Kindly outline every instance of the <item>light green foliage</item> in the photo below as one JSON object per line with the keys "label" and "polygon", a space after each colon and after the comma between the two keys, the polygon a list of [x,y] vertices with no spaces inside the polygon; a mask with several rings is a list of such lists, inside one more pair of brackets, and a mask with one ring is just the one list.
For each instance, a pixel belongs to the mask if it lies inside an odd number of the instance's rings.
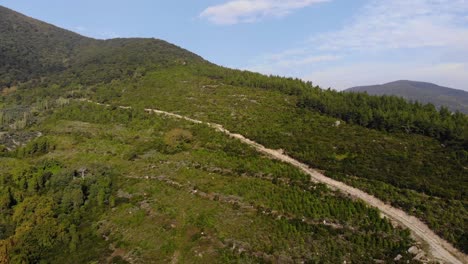
{"label": "light green foliage", "polygon": [[[5,222],[14,229],[3,241],[12,241],[22,246],[19,252],[15,245],[10,250],[10,261],[31,261],[44,260],[52,262],[83,263],[113,256],[123,262],[128,255],[142,262],[168,262],[175,256],[182,262],[204,263],[275,259],[286,259],[335,262],[349,261],[364,262],[377,258],[390,261],[399,253],[404,255],[411,242],[405,230],[395,229],[374,210],[331,191],[320,185],[311,185],[306,176],[291,166],[263,157],[252,149],[205,126],[167,119],[135,111],[108,108],[87,103],[74,103],[59,110],[38,127],[47,133],[47,139],[54,142],[55,148],[38,156],[21,156],[32,165],[25,167],[11,158],[2,158],[10,164],[1,172],[4,188],[12,188],[14,204],[6,197],[4,205],[11,211]],[[219,197],[211,199],[190,192],[194,190]],[[262,213],[264,210],[284,214],[288,219]],[[136,153],[132,161],[124,158],[126,152]],[[112,244],[116,251],[107,251],[107,243]],[[245,252],[230,250],[234,245]],[[83,180],[81,172],[84,167],[86,172]],[[323,220],[336,226],[323,225]],[[302,221],[303,216],[309,219],[307,223]],[[236,199],[233,205],[227,199]],[[261,251],[263,256],[254,254]],[[182,144],[183,148],[173,148]]]}

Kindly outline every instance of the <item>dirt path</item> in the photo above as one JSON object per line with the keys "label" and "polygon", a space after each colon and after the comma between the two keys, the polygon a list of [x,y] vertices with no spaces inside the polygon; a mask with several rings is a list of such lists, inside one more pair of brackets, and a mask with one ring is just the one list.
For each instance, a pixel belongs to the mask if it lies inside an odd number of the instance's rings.
{"label": "dirt path", "polygon": [[[239,134],[233,133],[226,129],[221,125],[202,121],[194,119],[181,115],[155,109],[145,109],[146,112],[185,120],[194,123],[201,124],[205,124],[221,132],[239,140],[244,143],[253,147],[258,151],[267,155],[272,158],[288,163],[300,169],[311,177],[312,181],[325,184],[333,189],[338,190],[351,196],[362,200],[369,205],[377,208],[387,217],[396,222],[400,225],[409,229],[416,238],[424,242],[429,248],[429,254],[434,258],[444,263],[463,264],[468,264],[468,256],[464,254],[455,248],[449,243],[438,236],[429,227],[416,217],[409,215],[402,210],[396,208],[386,204],[377,198],[362,191],[356,188],[349,186],[342,182],[331,179],[311,168],[307,165],[296,160],[289,156],[282,153],[282,151],[270,149]],[[118,106],[122,109],[129,109],[132,107]],[[92,101],[86,100],[82,100],[93,103]],[[109,106],[110,105],[100,104],[99,105]]]}
{"label": "dirt path", "polygon": [[155,109],[145,109],[146,112],[162,115],[185,120],[195,123],[201,124],[205,124],[240,141],[253,147],[258,151],[278,160],[288,163],[300,169],[307,174],[311,176],[312,181],[323,183],[334,189],[338,190],[351,196],[362,200],[369,205],[377,208],[386,216],[412,231],[413,235],[427,243],[430,249],[430,254],[436,259],[448,263],[459,264],[468,263],[468,257],[456,249],[449,243],[444,240],[437,235],[424,223],[415,217],[409,215],[403,211],[386,204],[377,198],[358,189],[347,185],[343,182],[337,181],[327,177],[303,163],[296,160],[278,150],[270,149],[247,138],[239,134],[232,133],[220,125],[201,121],[180,115]]}

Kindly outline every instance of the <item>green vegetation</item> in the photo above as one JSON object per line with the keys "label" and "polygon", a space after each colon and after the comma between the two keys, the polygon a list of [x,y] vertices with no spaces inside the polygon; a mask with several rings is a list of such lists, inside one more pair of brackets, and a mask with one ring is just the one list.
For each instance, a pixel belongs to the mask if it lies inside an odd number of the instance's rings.
{"label": "green vegetation", "polygon": [[[371,187],[366,190],[424,220],[438,233],[459,247],[464,248],[467,235],[465,231],[460,232],[456,230],[467,230],[468,216],[467,211],[468,205],[466,200],[468,156],[464,138],[441,142],[440,139],[432,138],[415,133],[384,131],[368,128],[341,120],[340,125],[336,125],[337,119],[307,108],[297,106],[302,97],[295,95],[284,95],[287,90],[265,89],[227,85],[225,80],[204,75],[198,67],[194,69],[187,67],[175,67],[150,73],[139,81],[132,84],[134,88],[112,99],[99,92],[92,96],[94,100],[138,107],[154,107],[173,112],[177,112],[203,120],[222,124],[232,131],[238,132],[254,140],[271,148],[284,150],[290,155],[312,166],[326,171],[327,175],[352,184],[358,187],[374,183],[377,189],[382,183],[399,190],[391,193],[370,191]],[[126,80],[109,85],[103,86],[102,90],[119,89],[128,85]],[[459,114],[451,119],[466,126],[466,117]],[[272,78],[289,84],[293,87],[301,82],[289,79]],[[447,224],[447,219],[458,219]],[[357,184],[360,178],[364,184]],[[449,210],[451,217],[446,217]]]}
{"label": "green vegetation", "polygon": [[362,202],[353,201],[322,186],[309,183],[307,177],[293,167],[264,157],[240,143],[203,125],[196,125],[146,114],[142,111],[107,108],[88,103],[73,103],[60,109],[31,129],[39,129],[48,134],[47,138],[40,137],[17,151],[8,153],[1,160],[2,212],[2,258],[13,262],[54,262],[81,263],[93,260],[106,261],[119,258],[124,264],[130,258],[142,262],[166,262],[176,257],[182,262],[232,262],[286,260],[335,263],[344,261],[367,262],[378,259],[390,262],[398,253],[411,260],[406,250],[412,243],[406,230],[396,229],[374,209],[366,207]]}
{"label": "green vegetation", "polygon": [[[282,261],[307,261],[313,263],[371,262],[374,258],[389,262],[400,253],[404,261],[411,259],[405,252],[412,243],[406,230],[396,229],[375,210],[309,181],[308,177],[292,167],[263,157],[251,149],[207,127],[145,114],[144,108],[157,108],[220,124],[270,148],[279,149],[334,178],[362,189],[424,220],[436,232],[462,250],[468,253],[468,184],[467,117],[459,113],[451,114],[445,109],[438,111],[431,105],[410,104],[399,98],[337,93],[295,79],[275,77],[227,69],[213,65],[195,55],[163,41],[146,39],[91,40],[23,16],[0,7],[0,66],[0,122],[0,262],[88,263],[92,261],[126,263],[131,259],[143,262],[168,262],[175,259],[181,262],[210,263],[248,263]],[[107,107],[78,101],[86,99],[111,105]],[[123,110],[117,106],[132,106]]]}
{"label": "green vegetation", "polygon": [[[146,70],[170,65],[183,64],[190,62],[205,63],[200,57],[194,54],[161,40],[151,39],[127,39],[97,40],[84,37],[77,34],[25,16],[0,6],[0,35],[2,40],[0,44],[0,88],[9,87],[15,87],[28,82],[30,87],[47,84],[65,84],[76,83],[87,84],[111,81],[126,76],[138,77],[145,74]],[[109,69],[102,72],[103,67]]]}
{"label": "green vegetation", "polygon": [[346,92],[365,92],[371,95],[393,95],[401,97],[411,101],[417,101],[423,103],[431,103],[439,108],[443,106],[452,111],[459,111],[465,114],[468,114],[468,92],[461,90],[440,86],[430,83],[404,80],[400,80],[380,85],[375,85],[355,87],[347,89]]}

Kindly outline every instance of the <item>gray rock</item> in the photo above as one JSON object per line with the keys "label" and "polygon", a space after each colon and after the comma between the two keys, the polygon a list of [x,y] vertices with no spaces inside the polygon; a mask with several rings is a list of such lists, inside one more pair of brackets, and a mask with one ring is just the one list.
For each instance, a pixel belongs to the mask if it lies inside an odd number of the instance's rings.
{"label": "gray rock", "polygon": [[414,246],[413,246],[409,248],[407,252],[411,254],[416,255],[420,252],[420,249],[418,247]]}

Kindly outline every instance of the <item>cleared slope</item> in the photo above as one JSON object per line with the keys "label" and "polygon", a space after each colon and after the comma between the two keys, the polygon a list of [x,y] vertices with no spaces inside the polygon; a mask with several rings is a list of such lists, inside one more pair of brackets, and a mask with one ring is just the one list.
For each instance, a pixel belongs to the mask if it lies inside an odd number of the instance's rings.
{"label": "cleared slope", "polygon": [[[447,242],[438,236],[417,218],[407,214],[403,211],[386,204],[380,200],[360,190],[347,185],[342,182],[337,181],[327,177],[315,170],[283,153],[280,151],[267,148],[239,134],[232,133],[218,124],[204,123],[219,131],[237,139],[263,153],[273,158],[290,164],[300,169],[311,176],[312,181],[323,183],[330,187],[341,191],[351,196],[362,200],[368,204],[379,209],[388,217],[403,226],[411,230],[416,237],[421,239],[430,246],[430,252],[436,259],[444,261],[448,263],[461,264],[468,262],[467,256],[460,252]],[[181,119],[200,124],[204,122],[176,114],[155,109],[145,109],[145,111]]]}
{"label": "cleared slope", "polygon": [[[411,230],[414,236],[429,245],[431,255],[436,259],[447,263],[462,264],[468,262],[468,257],[456,249],[449,243],[438,236],[425,224],[415,217],[409,215],[403,211],[386,204],[377,198],[362,191],[356,188],[349,186],[342,182],[337,181],[327,177],[305,164],[298,161],[283,153],[282,151],[270,149],[237,133],[233,133],[226,129],[221,125],[202,121],[181,115],[156,109],[145,109],[146,112],[167,116],[173,118],[181,119],[198,124],[205,124],[231,137],[235,138],[272,158],[288,163],[300,169],[310,176],[312,181],[325,184],[333,189],[338,190],[355,198],[362,200],[366,203],[381,210],[384,215],[397,222],[398,224]],[[123,109],[131,109],[131,107],[125,106],[118,106]],[[100,105],[110,107],[108,104],[98,104]],[[86,100],[91,103],[95,103],[88,100]]]}

